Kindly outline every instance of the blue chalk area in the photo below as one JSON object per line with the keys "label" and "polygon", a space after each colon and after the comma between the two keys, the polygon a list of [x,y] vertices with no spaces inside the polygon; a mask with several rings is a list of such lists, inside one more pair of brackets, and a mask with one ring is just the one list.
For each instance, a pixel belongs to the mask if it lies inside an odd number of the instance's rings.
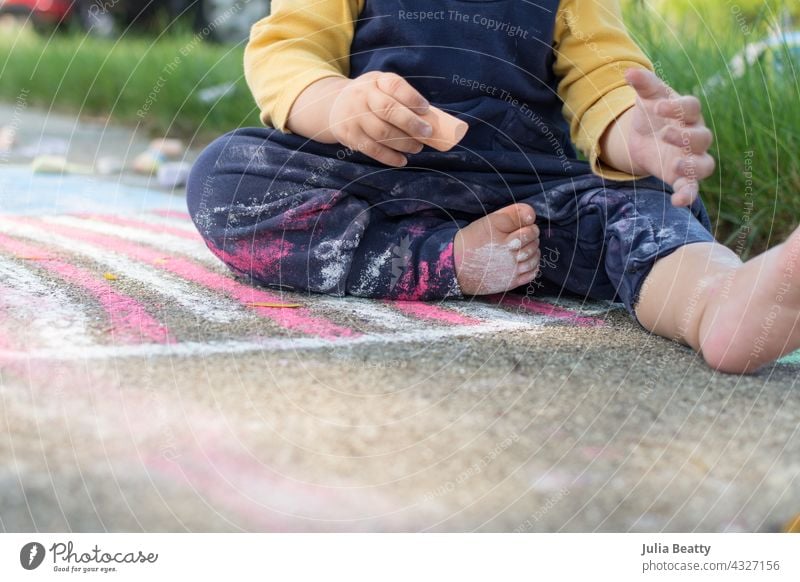
{"label": "blue chalk area", "polygon": [[184,197],[143,187],[121,183],[117,180],[88,175],[34,174],[28,166],[6,166],[0,170],[0,213],[32,215],[58,214],[88,212],[107,213],[124,211],[137,212],[155,209],[186,210]]}

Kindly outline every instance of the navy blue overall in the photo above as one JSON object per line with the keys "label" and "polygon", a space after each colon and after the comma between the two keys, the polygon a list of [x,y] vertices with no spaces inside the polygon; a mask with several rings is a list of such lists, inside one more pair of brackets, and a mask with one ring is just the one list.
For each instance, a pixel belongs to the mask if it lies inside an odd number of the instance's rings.
{"label": "navy blue overall", "polygon": [[368,0],[357,23],[351,51],[351,78],[373,70],[400,74],[434,104],[470,123],[466,138],[451,152],[441,153],[428,148],[410,157],[407,168],[393,169],[342,146],[324,144],[268,128],[241,128],[217,139],[199,156],[188,185],[188,209],[210,249],[237,274],[259,284],[327,294],[426,301],[461,296],[453,265],[453,239],[457,230],[493,211],[518,201],[534,206],[541,235],[542,261],[537,285],[596,298],[621,300],[632,313],[639,289],[655,260],[686,244],[713,240],[707,215],[700,200],[689,209],[672,207],[669,187],[655,179],[626,182],[608,181],[592,174],[587,163],[577,160],[556,92],[552,43],[558,0],[479,0]]}

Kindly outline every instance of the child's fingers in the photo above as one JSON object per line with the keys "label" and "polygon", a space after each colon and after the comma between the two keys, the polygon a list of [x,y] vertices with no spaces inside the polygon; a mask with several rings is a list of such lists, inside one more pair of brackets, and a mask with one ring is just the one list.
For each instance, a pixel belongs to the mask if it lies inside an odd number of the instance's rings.
{"label": "child's fingers", "polygon": [[693,153],[705,153],[708,149],[713,141],[713,133],[705,126],[686,128],[681,128],[675,125],[671,125],[664,128],[662,136],[664,141],[669,144],[689,151]]}
{"label": "child's fingers", "polygon": [[378,117],[404,132],[409,136],[426,138],[432,136],[433,130],[430,124],[423,120],[415,113],[401,102],[386,94],[386,93],[372,91],[367,97],[367,103],[371,111],[375,113]]}
{"label": "child's fingers", "polygon": [[660,101],[656,104],[656,113],[661,116],[681,121],[688,125],[696,124],[702,120],[702,107],[699,99],[693,96],[683,96],[672,99],[667,99]]}
{"label": "child's fingers", "polygon": [[713,157],[707,154],[691,154],[681,157],[675,162],[674,171],[674,176],[675,180],[682,178],[701,180],[708,177],[713,173],[715,166],[715,161]]}
{"label": "child's fingers", "polygon": [[706,153],[707,154],[693,155],[692,157],[691,164],[694,168],[692,173],[695,179],[700,180],[704,179],[710,176],[714,171],[716,163],[713,157]]}
{"label": "child's fingers", "polygon": [[407,158],[402,154],[376,141],[366,134],[362,129],[353,134],[355,143],[345,144],[364,153],[366,155],[386,165],[396,167],[401,167],[407,165]]}
{"label": "child's fingers", "polygon": [[697,198],[699,191],[699,182],[712,174],[716,165],[713,157],[708,154],[692,155],[679,159],[676,171],[676,177],[672,184],[675,193],[672,197],[672,203],[676,206],[685,206],[690,204]]}
{"label": "child's fingers", "polygon": [[630,85],[634,88],[642,99],[668,98],[672,92],[668,86],[652,72],[645,69],[633,68],[626,70],[625,75],[626,79]]}
{"label": "child's fingers", "polygon": [[423,144],[409,136],[392,125],[375,116],[362,127],[362,128],[368,136],[379,143],[397,151],[407,153],[419,153],[423,148]]}
{"label": "child's fingers", "polygon": [[690,206],[695,200],[699,193],[699,185],[697,180],[689,178],[679,178],[673,185],[674,194],[672,195],[671,200],[673,206]]}
{"label": "child's fingers", "polygon": [[402,77],[393,73],[382,73],[377,80],[377,87],[384,93],[398,101],[407,107],[412,109],[421,114],[426,113],[429,107],[428,101]]}

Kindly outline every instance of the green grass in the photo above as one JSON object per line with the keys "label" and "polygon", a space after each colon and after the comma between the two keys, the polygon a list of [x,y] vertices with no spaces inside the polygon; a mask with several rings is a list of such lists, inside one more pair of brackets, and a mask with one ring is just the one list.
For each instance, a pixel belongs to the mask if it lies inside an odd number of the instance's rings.
{"label": "green grass", "polygon": [[[124,41],[105,40],[74,34],[56,34],[49,38],[29,33],[0,37],[0,99],[15,101],[24,91],[29,105],[110,118],[117,122],[134,125],[140,124],[156,133],[209,138],[238,126],[258,124],[257,110],[243,78],[243,47],[222,46],[205,42],[189,33],[170,34],[157,39],[125,36]],[[236,88],[226,97],[207,103],[198,99],[198,90],[233,82]]]}
{"label": "green grass", "polygon": [[[696,32],[688,35],[684,26],[661,20],[661,15],[635,7],[628,7],[629,29],[656,65],[659,73],[678,92],[696,94],[703,102],[706,122],[715,134],[713,154],[717,160],[717,173],[702,183],[702,194],[716,227],[716,236],[745,258],[779,242],[797,225],[800,217],[800,109],[797,105],[800,94],[800,69],[788,70],[779,75],[767,64],[756,63],[747,69],[741,78],[732,79],[725,66],[745,45],[760,40],[768,28],[763,22],[750,23],[749,33],[744,33],[731,13],[725,18],[693,21]],[[715,87],[709,87],[707,81],[719,74],[724,81]]]}

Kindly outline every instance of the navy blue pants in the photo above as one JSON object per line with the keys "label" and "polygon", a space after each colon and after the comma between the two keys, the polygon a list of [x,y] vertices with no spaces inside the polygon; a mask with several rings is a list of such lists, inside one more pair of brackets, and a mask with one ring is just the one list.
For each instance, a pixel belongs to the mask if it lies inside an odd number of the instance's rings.
{"label": "navy blue pants", "polygon": [[690,209],[671,206],[669,186],[655,179],[626,182],[609,181],[592,174],[586,162],[514,152],[453,151],[442,153],[427,149],[410,157],[407,168],[390,168],[342,146],[323,144],[267,128],[248,128],[235,130],[210,144],[195,163],[188,185],[188,210],[208,246],[233,272],[255,283],[300,291],[406,300],[430,300],[462,296],[453,269],[453,238],[458,229],[515,201],[529,204],[536,210],[542,260],[536,286],[600,299],[621,300],[632,313],[640,288],[655,260],[688,243],[713,241],[707,214],[699,199]]}

